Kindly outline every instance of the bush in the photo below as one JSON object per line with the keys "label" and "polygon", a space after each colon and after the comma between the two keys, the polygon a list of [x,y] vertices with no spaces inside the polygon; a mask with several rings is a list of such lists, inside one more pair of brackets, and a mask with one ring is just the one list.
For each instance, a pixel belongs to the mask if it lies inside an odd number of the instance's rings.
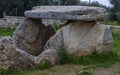
{"label": "bush", "polygon": [[15,24],[16,28],[20,23],[18,22],[16,22]]}
{"label": "bush", "polygon": [[60,60],[60,64],[68,64],[70,59],[69,60],[69,55],[67,51],[62,47],[61,48],[59,51]]}
{"label": "bush", "polygon": [[15,29],[8,29],[10,28],[6,29],[0,28],[0,36],[12,36]]}
{"label": "bush", "polygon": [[50,62],[46,60],[46,61],[40,63],[35,69],[42,70],[47,69],[51,67]]}
{"label": "bush", "polygon": [[76,74],[79,75],[92,75],[92,73],[91,72],[83,71],[82,73]]}
{"label": "bush", "polygon": [[54,28],[56,31],[60,29],[61,28],[60,25],[55,25]]}
{"label": "bush", "polygon": [[23,72],[17,69],[11,69],[7,70],[1,69],[0,71],[0,75],[24,75]]}

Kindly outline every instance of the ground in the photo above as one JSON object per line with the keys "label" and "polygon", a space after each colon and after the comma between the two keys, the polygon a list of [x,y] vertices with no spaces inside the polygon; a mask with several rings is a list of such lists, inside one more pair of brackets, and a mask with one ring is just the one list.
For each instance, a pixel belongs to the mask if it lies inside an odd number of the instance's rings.
{"label": "ground", "polygon": [[[116,64],[108,68],[99,68],[101,67],[97,68],[89,68],[88,70],[84,70],[84,68],[87,66],[75,65],[58,65],[49,69],[43,70],[39,70],[27,71],[23,73],[26,75],[82,75],[80,73],[84,72],[84,71],[93,73],[91,74],[93,75],[120,75],[119,71],[120,73],[120,64]],[[87,74],[82,74],[85,75],[89,75]]]}

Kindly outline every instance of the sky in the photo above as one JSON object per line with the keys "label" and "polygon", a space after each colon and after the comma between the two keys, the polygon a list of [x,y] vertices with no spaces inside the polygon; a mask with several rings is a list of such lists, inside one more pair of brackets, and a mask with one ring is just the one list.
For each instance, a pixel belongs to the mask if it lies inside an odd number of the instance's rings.
{"label": "sky", "polygon": [[[97,1],[102,4],[108,6],[110,6],[109,0],[90,0],[93,1]],[[90,1],[88,0],[80,0],[83,1]]]}

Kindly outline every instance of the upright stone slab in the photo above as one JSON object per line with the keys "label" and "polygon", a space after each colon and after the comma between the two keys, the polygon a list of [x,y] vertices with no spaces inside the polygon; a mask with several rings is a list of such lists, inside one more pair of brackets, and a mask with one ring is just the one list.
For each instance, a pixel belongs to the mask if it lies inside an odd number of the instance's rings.
{"label": "upright stone slab", "polygon": [[53,26],[46,26],[43,24],[42,23],[41,19],[38,19],[28,18],[22,22],[17,28],[14,33],[14,37],[17,47],[21,49],[26,51],[27,52],[33,55],[39,55],[44,49],[45,42],[46,43],[49,39],[49,38],[55,34],[55,30],[51,27]]}
{"label": "upright stone slab", "polygon": [[111,32],[109,26],[102,25],[97,22],[93,21],[94,22],[76,21],[72,23],[71,23],[66,26],[65,26],[59,30],[58,30],[56,34],[50,38],[50,39],[47,43],[45,47],[45,49],[50,49],[61,50],[61,47],[64,47],[66,51],[70,54],[74,54],[79,57],[80,56],[89,55],[96,51],[99,53],[104,52],[105,52],[109,51],[112,46],[113,39],[112,38]]}

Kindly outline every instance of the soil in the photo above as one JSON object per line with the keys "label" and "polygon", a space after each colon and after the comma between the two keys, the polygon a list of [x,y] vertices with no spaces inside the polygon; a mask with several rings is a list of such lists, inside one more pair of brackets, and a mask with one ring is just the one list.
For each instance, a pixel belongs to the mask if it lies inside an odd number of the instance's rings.
{"label": "soil", "polygon": [[43,70],[37,70],[29,71],[25,72],[25,75],[78,75],[82,72],[86,71],[90,72],[94,75],[120,75],[120,63],[118,64],[116,64],[108,68],[96,67],[98,68],[90,68],[86,70],[82,69],[88,66],[74,65],[58,65],[53,67],[49,69]]}

